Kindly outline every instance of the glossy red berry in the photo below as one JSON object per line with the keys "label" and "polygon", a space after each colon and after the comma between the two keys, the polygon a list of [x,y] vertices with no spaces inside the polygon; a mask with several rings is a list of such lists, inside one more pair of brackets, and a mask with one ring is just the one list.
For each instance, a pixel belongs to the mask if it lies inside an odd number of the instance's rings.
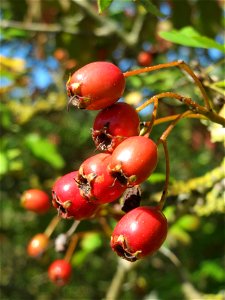
{"label": "glossy red berry", "polygon": [[70,99],[69,102],[76,107],[91,110],[95,110],[102,109],[113,104],[122,96],[125,86],[125,79],[123,74],[119,68],[113,64],[109,62],[98,61],[90,63],[79,69],[70,77],[67,83],[67,93]]}
{"label": "glossy red berry", "polygon": [[133,136],[135,137],[130,137],[125,140],[120,144],[117,147],[112,154],[111,160],[109,165],[109,169],[112,176],[118,179],[122,184],[126,184],[128,186],[132,186],[137,185],[141,183],[147,179],[154,170],[157,164],[157,147],[155,143],[151,139],[141,136]]}
{"label": "glossy red berry", "polygon": [[49,240],[48,236],[47,235],[43,233],[39,233],[32,237],[32,238],[29,242],[27,246],[27,252],[30,257],[38,258],[39,257],[44,253],[48,246]]}
{"label": "glossy red berry", "polygon": [[95,119],[92,132],[92,137],[98,150],[106,152],[111,152],[124,140],[128,137],[133,136],[139,135],[139,122],[140,122],[138,114],[134,108],[130,105],[126,103],[119,102],[114,104],[111,106],[104,109],[99,112]]}
{"label": "glossy red berry", "polygon": [[146,51],[142,51],[138,54],[137,58],[138,64],[141,66],[149,66],[152,62],[153,58],[152,54]]}
{"label": "glossy red berry", "polygon": [[24,191],[24,192],[21,197],[21,204],[25,209],[38,213],[44,213],[48,211],[51,206],[50,203],[49,197],[47,193],[41,190],[37,189],[31,189]]}
{"label": "glossy red berry", "polygon": [[77,179],[78,171],[74,171],[67,174],[58,179],[55,183],[52,189],[52,198],[53,205],[58,211],[59,215],[63,218],[75,218],[76,220],[80,220],[84,219],[89,218],[94,215],[94,214],[98,208],[98,205],[92,202],[87,201],[87,199],[82,196],[79,189],[78,185],[76,181]]}
{"label": "glossy red berry", "polygon": [[70,263],[63,259],[59,259],[57,260],[56,260],[49,266],[48,271],[48,276],[51,281],[58,286],[62,286],[66,285],[69,281],[71,277],[72,273],[72,267]]}
{"label": "glossy red berry", "polygon": [[162,212],[156,208],[152,207],[139,207],[130,211],[122,217],[116,226],[112,234],[111,241],[111,246],[114,251],[120,256],[125,259],[132,262],[151,254],[152,254],[160,248],[166,238],[167,234],[167,222],[166,218]]}
{"label": "glossy red berry", "polygon": [[79,169],[79,173],[77,182],[82,193],[84,197],[88,198],[90,202],[99,203],[99,204],[108,203],[113,201],[120,197],[126,188],[121,185],[118,180],[117,180],[111,176],[108,169],[108,165],[111,158],[111,154],[100,153],[93,156],[84,161],[81,165]]}

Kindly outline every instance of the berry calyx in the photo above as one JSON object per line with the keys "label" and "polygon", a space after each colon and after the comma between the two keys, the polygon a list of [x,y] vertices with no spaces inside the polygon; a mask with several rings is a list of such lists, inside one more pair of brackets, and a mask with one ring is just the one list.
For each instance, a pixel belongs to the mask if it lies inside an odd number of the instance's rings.
{"label": "berry calyx", "polygon": [[48,236],[46,234],[42,233],[39,233],[34,236],[33,237],[29,242],[27,246],[27,252],[30,257],[37,258],[41,256],[44,253],[48,246],[49,240]]}
{"label": "berry calyx", "polygon": [[144,207],[138,207],[130,211],[121,218],[114,229],[111,238],[111,246],[112,250],[116,252],[118,256],[132,262],[152,254],[159,249],[165,240],[167,235],[167,222],[166,218],[162,212],[158,208],[152,207],[142,206]]}
{"label": "berry calyx", "polygon": [[78,108],[91,110],[95,110],[102,109],[113,104],[122,96],[125,86],[125,79],[123,74],[119,68],[113,64],[109,62],[98,61],[90,63],[79,69],[70,77],[67,83],[67,93],[69,97],[69,104],[71,104]]}
{"label": "berry calyx", "polygon": [[21,197],[21,205],[27,210],[42,214],[42,213],[46,213],[50,208],[50,202],[49,197],[47,193],[41,190],[37,189],[31,189],[24,191],[24,192]]}
{"label": "berry calyx", "polygon": [[63,259],[59,259],[57,260],[56,260],[49,266],[48,271],[48,276],[51,281],[58,286],[62,286],[66,285],[69,281],[71,277],[72,273],[72,267],[70,263]]}
{"label": "berry calyx", "polygon": [[125,190],[126,188],[119,183],[119,181],[112,177],[109,172],[108,167],[111,158],[111,154],[102,153],[98,154],[90,157],[83,162],[80,167],[78,176],[77,181],[78,185],[83,196],[88,199],[88,201],[95,203],[102,204],[111,202],[119,198]]}
{"label": "berry calyx", "polygon": [[63,218],[74,218],[78,220],[86,219],[92,217],[97,210],[98,209],[98,205],[94,203],[87,201],[87,199],[81,195],[77,182],[78,171],[73,171],[63,176],[56,181],[52,189],[52,202],[54,207],[57,208],[59,215]]}
{"label": "berry calyx", "polygon": [[132,186],[137,185],[141,183],[147,179],[154,170],[157,164],[157,147],[155,143],[151,139],[141,136],[136,136],[128,138],[118,145],[112,154],[111,160],[109,166],[110,174],[123,184],[128,186]]}
{"label": "berry calyx", "polygon": [[112,105],[100,111],[96,117],[93,125],[92,136],[94,142],[98,150],[105,152],[112,152],[122,141],[131,136],[135,136],[139,135],[139,122],[140,122],[138,114],[134,108],[130,105],[126,103],[119,102]]}

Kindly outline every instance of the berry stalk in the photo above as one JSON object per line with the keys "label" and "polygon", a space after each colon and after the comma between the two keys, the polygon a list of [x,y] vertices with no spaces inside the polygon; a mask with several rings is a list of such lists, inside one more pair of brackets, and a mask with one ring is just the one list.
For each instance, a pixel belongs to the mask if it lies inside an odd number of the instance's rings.
{"label": "berry stalk", "polygon": [[201,82],[191,69],[184,61],[180,60],[179,61],[171,62],[157,65],[143,68],[144,69],[141,69],[130,71],[124,73],[124,77],[127,77],[137,75],[144,73],[153,71],[166,68],[174,67],[178,67],[183,70],[190,76],[191,76],[194,81],[199,88],[203,97],[207,110],[212,110],[211,108],[210,101]]}
{"label": "berry stalk", "polygon": [[55,229],[61,219],[58,215],[54,217],[53,218],[47,227],[44,232],[45,235],[49,238]]}
{"label": "berry stalk", "polygon": [[72,236],[71,239],[70,243],[64,258],[65,261],[70,262],[72,256],[76,247],[78,240],[78,235],[76,234]]}

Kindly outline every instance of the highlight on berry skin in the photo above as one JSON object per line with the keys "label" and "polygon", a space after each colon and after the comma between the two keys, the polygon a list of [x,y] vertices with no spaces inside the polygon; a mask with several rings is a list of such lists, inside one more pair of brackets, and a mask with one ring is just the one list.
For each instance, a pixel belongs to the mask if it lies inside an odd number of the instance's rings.
{"label": "highlight on berry skin", "polygon": [[39,233],[35,235],[34,235],[28,243],[27,248],[27,254],[31,257],[36,258],[40,258],[45,252],[46,251],[49,244],[49,240],[48,236],[44,233]]}

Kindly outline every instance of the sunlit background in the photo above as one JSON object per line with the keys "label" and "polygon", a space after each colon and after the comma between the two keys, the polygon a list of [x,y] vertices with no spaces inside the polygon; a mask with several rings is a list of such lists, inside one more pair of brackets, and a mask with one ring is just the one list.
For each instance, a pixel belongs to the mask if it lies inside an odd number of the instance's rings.
{"label": "sunlit background", "polygon": [[[97,112],[67,108],[66,82],[73,72],[87,63],[102,60],[114,62],[123,71],[179,60],[183,60],[190,65],[204,86],[217,112],[222,110],[224,103],[224,1],[204,0],[133,1],[125,0],[115,0],[99,14],[99,10],[105,1],[89,0],[2,0],[0,6],[1,43],[0,48],[1,77],[0,82],[1,139],[0,158],[1,193],[1,271],[0,275],[1,299],[35,299],[40,300],[105,299],[116,273],[118,261],[109,244],[110,237],[106,233],[106,223],[111,230],[117,222],[109,213],[100,218],[81,222],[77,230],[89,232],[78,244],[72,257],[73,275],[69,284],[62,288],[55,287],[48,279],[47,270],[52,261],[64,255],[54,250],[54,241],[59,234],[69,230],[73,220],[62,220],[52,235],[49,249],[40,259],[31,259],[26,252],[27,243],[36,233],[43,232],[57,212],[53,207],[46,215],[38,215],[21,207],[20,198],[24,190],[31,188],[41,188],[51,195],[51,187],[59,176],[78,169],[83,160],[96,153],[91,136],[91,128]],[[225,274],[224,269],[224,166],[224,133],[219,126],[204,120],[188,119],[179,122],[168,139],[171,167],[171,180],[168,198],[164,210],[169,222],[169,234],[163,248],[153,256],[141,261],[125,274],[125,278],[120,284],[119,299],[130,300],[178,300],[223,299]],[[197,87],[187,74],[176,68],[171,68],[127,78],[124,96],[120,100],[137,107],[151,96],[166,91],[173,91],[191,98],[203,106],[203,101]],[[161,147],[159,153],[159,163],[154,173],[142,186],[144,205],[155,205],[165,181],[165,161]],[[164,99],[159,103],[158,118],[183,112],[186,108],[176,100]],[[156,142],[169,123],[163,123],[154,127],[150,137]],[[142,121],[150,121],[153,106],[149,106],[139,114]],[[119,202],[108,205],[118,211]]]}

